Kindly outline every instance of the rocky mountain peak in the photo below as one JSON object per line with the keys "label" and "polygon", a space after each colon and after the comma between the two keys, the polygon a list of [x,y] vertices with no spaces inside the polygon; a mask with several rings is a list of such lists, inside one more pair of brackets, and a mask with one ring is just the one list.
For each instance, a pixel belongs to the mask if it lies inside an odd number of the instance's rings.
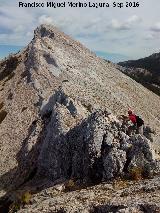
{"label": "rocky mountain peak", "polygon": [[[159,170],[158,162],[159,152],[160,108],[159,110],[160,98],[119,71],[115,65],[104,60],[98,57],[88,49],[56,28],[46,25],[42,25],[36,29],[34,38],[28,46],[21,52],[12,56],[0,62],[0,132],[1,140],[0,147],[1,151],[0,160],[0,190],[1,195],[12,190],[33,186],[40,189],[58,184],[65,183],[71,178],[78,184],[88,184],[99,183],[102,181],[111,181],[116,178],[123,177],[130,171],[138,167],[143,179],[146,177],[146,172],[150,176],[158,174]],[[127,114],[128,108],[132,108],[134,112],[143,118],[145,122],[145,131],[144,136],[134,133],[131,137],[127,133],[129,123],[122,119]]]}
{"label": "rocky mountain peak", "polygon": [[52,38],[53,40],[54,36],[54,29],[56,28],[50,25],[43,24],[39,26],[39,28],[38,26],[34,32],[35,37],[41,37],[41,38],[45,37]]}

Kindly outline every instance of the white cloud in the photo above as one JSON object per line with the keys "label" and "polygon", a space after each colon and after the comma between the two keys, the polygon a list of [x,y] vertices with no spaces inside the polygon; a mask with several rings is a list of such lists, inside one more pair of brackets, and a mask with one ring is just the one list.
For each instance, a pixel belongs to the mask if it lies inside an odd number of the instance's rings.
{"label": "white cloud", "polygon": [[144,37],[145,39],[146,40],[151,40],[149,41],[154,40],[159,40],[160,38],[160,22],[156,22],[156,23],[152,25],[152,26],[148,28],[148,30],[147,35],[146,33]]}
{"label": "white cloud", "polygon": [[33,37],[33,32],[28,32],[27,31],[26,36],[30,38]]}
{"label": "white cloud", "polygon": [[24,31],[25,27],[23,25],[19,25],[15,27],[14,30],[15,33],[20,33]]}
{"label": "white cloud", "polygon": [[150,33],[149,33],[145,35],[144,38],[146,40],[150,40],[154,39],[154,35]]}
{"label": "white cloud", "polygon": [[148,33],[143,37],[147,40],[157,40],[155,39],[159,40],[160,38],[160,31],[158,32],[150,32]]}
{"label": "white cloud", "polygon": [[130,25],[126,22],[124,22],[124,23],[119,21],[115,19],[111,20],[111,25],[109,26],[113,29],[118,30],[129,30],[130,29]]}
{"label": "white cloud", "polygon": [[113,29],[122,31],[124,30],[128,30],[132,29],[134,25],[141,22],[142,20],[141,18],[136,15],[134,15],[130,17],[126,20],[122,21],[120,21],[116,19],[112,19],[111,22],[110,27]]}
{"label": "white cloud", "polygon": [[151,29],[152,31],[156,32],[160,32],[160,22],[158,22],[152,26]]}
{"label": "white cloud", "polygon": [[142,18],[138,17],[140,16],[135,15],[131,16],[129,19],[128,17],[127,23],[131,24],[141,22],[142,20]]}
{"label": "white cloud", "polygon": [[43,16],[40,16],[38,20],[39,24],[53,24],[53,20],[52,17],[45,15],[41,15]]}

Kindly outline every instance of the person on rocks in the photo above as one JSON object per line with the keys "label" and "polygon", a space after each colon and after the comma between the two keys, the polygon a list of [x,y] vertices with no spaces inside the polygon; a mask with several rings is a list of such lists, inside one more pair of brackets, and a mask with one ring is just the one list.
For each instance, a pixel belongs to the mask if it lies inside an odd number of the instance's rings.
{"label": "person on rocks", "polygon": [[144,121],[138,116],[133,113],[132,110],[128,110],[128,112],[129,120],[134,124],[131,126],[129,126],[128,130],[128,134],[130,135],[132,131],[136,131],[136,134],[140,134],[143,135],[143,133]]}

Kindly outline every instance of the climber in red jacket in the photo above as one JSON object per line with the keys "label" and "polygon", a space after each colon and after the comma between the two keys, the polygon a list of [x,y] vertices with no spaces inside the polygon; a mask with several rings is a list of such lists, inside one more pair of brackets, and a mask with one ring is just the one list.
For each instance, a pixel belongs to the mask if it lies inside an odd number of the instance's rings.
{"label": "climber in red jacket", "polygon": [[128,110],[129,120],[134,124],[136,124],[136,115],[132,113],[134,112],[130,111],[132,110]]}
{"label": "climber in red jacket", "polygon": [[133,124],[133,126],[130,126],[128,132],[129,130],[129,134],[131,134],[131,130],[132,131],[136,130],[136,133],[139,134],[143,135],[143,131],[144,121],[138,116],[133,113],[132,110],[128,110],[128,113],[129,119]]}

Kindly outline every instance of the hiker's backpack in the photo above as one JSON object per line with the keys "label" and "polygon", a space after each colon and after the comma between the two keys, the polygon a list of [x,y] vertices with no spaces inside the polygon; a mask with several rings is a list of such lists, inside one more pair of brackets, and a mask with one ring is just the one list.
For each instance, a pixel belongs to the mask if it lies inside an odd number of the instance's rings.
{"label": "hiker's backpack", "polygon": [[136,120],[137,126],[141,126],[145,124],[144,123],[143,119],[136,115]]}

